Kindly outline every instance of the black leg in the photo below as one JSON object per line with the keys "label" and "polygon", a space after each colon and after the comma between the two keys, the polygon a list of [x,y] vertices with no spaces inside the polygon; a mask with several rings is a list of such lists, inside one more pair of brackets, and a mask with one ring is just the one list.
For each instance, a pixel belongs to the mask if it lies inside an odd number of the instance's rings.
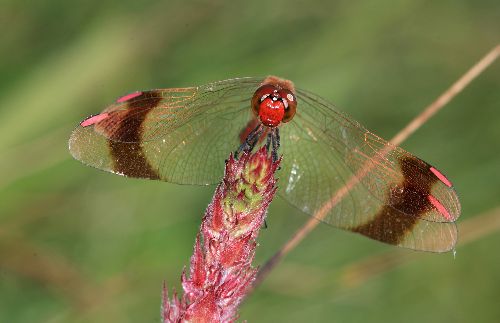
{"label": "black leg", "polygon": [[250,152],[254,147],[258,141],[263,131],[263,127],[260,123],[254,130],[252,130],[245,140],[234,154],[235,158],[237,159],[239,155],[243,152]]}
{"label": "black leg", "polygon": [[272,135],[272,131],[269,131],[267,135],[266,146],[266,151],[269,152],[271,147],[272,139],[273,141]]}
{"label": "black leg", "polygon": [[275,130],[276,134],[277,147],[277,151],[280,147],[280,135],[279,130],[277,127]]}
{"label": "black leg", "polygon": [[272,149],[271,154],[273,162],[277,161],[278,159],[278,152],[280,145],[280,139],[279,130],[278,128],[274,128],[273,130],[272,128],[272,139],[271,141],[272,145]]}

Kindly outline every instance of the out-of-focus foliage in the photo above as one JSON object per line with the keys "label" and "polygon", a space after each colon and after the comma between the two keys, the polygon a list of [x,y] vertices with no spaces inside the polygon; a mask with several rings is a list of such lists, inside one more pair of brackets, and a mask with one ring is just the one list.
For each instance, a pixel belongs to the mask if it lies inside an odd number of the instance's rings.
{"label": "out-of-focus foliage", "polygon": [[[89,114],[96,113],[120,95],[139,89],[187,86],[239,76],[280,75],[332,101],[382,137],[390,137],[500,40],[500,3],[496,1],[256,1],[7,1],[0,3],[0,255],[0,322],[158,322],[162,280],[179,283],[182,267],[188,263],[200,219],[214,189],[121,178],[86,167],[71,159],[67,149],[67,139],[74,126]],[[498,230],[491,234],[478,234],[457,247],[457,254],[426,254],[392,248],[349,233],[322,226],[297,247],[243,305],[240,316],[250,322],[444,322],[492,322],[500,318],[500,263]],[[462,197],[463,211],[458,228],[466,232],[472,227],[461,224],[473,219],[480,227],[491,227],[495,216],[481,220],[481,214],[500,205],[500,65],[498,61],[402,146],[446,172]],[[270,208],[267,230],[262,231],[256,263],[263,263],[307,218],[278,198]],[[363,264],[367,257],[381,257],[369,262],[355,279],[348,275],[355,264]],[[413,260],[392,268],[390,263],[409,258]]]}

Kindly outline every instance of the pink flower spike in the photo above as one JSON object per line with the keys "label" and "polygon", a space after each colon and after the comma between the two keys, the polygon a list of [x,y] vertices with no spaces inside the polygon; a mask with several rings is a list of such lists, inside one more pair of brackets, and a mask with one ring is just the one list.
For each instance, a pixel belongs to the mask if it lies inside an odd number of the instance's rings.
{"label": "pink flower spike", "polygon": [[212,200],[204,215],[191,259],[189,277],[184,273],[181,280],[184,291],[184,295],[180,301],[174,293],[172,300],[168,300],[168,292],[164,291],[162,322],[234,322],[237,318],[237,308],[249,290],[258,272],[251,264],[254,258],[257,238],[266,216],[267,209],[273,198],[277,188],[274,175],[281,161],[273,161],[264,147],[263,148],[254,153],[243,153],[238,160],[231,156],[227,159],[224,178],[217,187]]}

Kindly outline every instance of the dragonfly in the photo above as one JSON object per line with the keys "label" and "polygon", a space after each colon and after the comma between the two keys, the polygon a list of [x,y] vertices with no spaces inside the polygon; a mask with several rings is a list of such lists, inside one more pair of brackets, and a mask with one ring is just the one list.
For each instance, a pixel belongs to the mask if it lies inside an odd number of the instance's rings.
{"label": "dragonfly", "polygon": [[133,92],[119,98],[100,113],[84,119],[73,131],[69,140],[69,149],[73,157],[85,164],[117,175],[183,184],[205,185],[219,183],[224,171],[224,161],[236,147],[236,155],[266,146],[275,160],[278,153],[283,155],[279,172],[279,195],[298,209],[332,226],[353,232],[384,243],[420,251],[445,252],[453,249],[457,241],[456,221],[461,211],[460,202],[451,182],[441,171],[401,148],[393,145],[370,131],[326,100],[310,92],[295,87],[291,81],[272,76],[258,78],[236,78],[193,87],[160,89]]}

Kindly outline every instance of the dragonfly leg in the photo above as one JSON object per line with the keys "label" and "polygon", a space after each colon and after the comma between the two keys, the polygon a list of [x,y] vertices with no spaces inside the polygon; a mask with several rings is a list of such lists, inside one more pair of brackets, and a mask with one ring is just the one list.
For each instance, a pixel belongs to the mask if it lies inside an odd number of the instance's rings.
{"label": "dragonfly leg", "polygon": [[270,131],[270,133],[269,131],[267,135],[266,146],[266,151],[269,152],[271,147],[271,142],[272,144],[273,138],[272,131]]}
{"label": "dragonfly leg", "polygon": [[272,149],[271,153],[273,161],[274,162],[278,160],[278,152],[280,145],[280,139],[279,130],[278,128],[275,128],[271,130],[272,137],[271,139]]}
{"label": "dragonfly leg", "polygon": [[243,152],[251,152],[258,141],[260,137],[263,132],[263,128],[262,124],[260,124],[253,130],[252,130],[245,140],[234,154],[235,158],[237,159],[239,155]]}
{"label": "dragonfly leg", "polygon": [[276,137],[277,145],[276,149],[278,150],[280,147],[280,137],[279,128],[277,128],[275,129]]}

